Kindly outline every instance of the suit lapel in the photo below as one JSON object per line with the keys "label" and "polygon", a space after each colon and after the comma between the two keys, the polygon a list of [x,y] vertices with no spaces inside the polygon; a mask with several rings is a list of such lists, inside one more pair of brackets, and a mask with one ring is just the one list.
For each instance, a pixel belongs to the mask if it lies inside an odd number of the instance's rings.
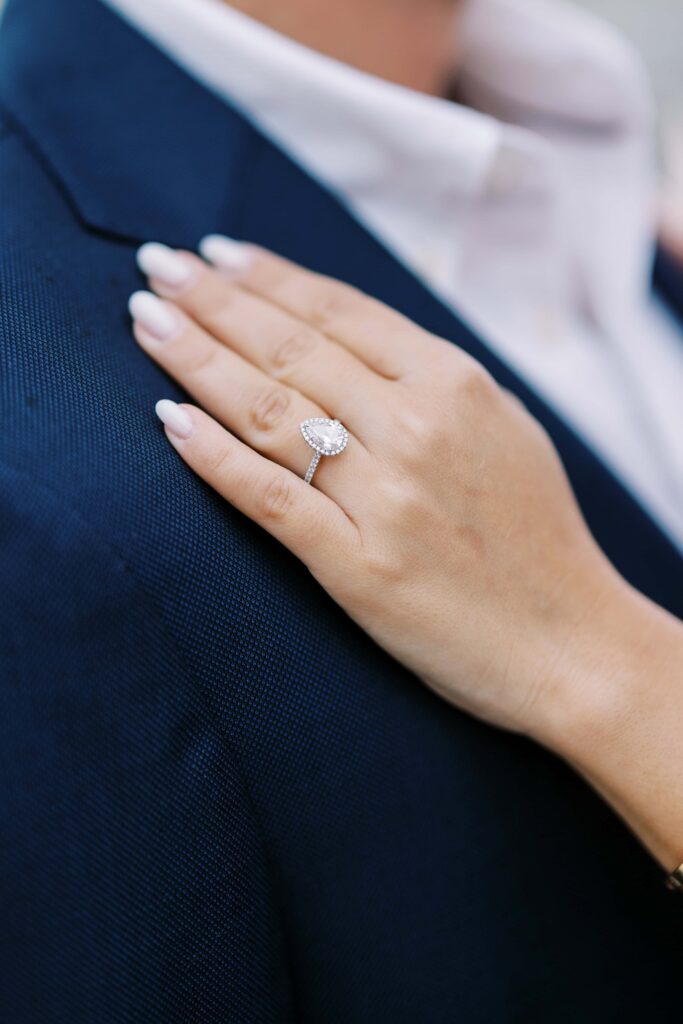
{"label": "suit lapel", "polygon": [[[586,518],[599,543],[620,571],[645,593],[683,617],[683,559],[639,505],[561,419],[450,310],[356,221],[340,200],[319,184],[239,113],[198,85],[98,0],[9,0],[0,38],[0,103],[50,167],[84,225],[130,243],[153,239],[191,248],[205,232],[222,231],[272,248],[309,267],[350,282],[394,306],[426,328],[454,342],[483,363],[502,385],[517,394],[550,433],[561,455]],[[658,269],[660,288],[676,292],[679,310],[683,313],[683,292],[661,260]]]}
{"label": "suit lapel", "polygon": [[131,242],[157,237],[176,245],[188,245],[218,223],[231,227],[243,189],[242,175],[248,172],[251,148],[259,139],[247,121],[191,79],[99,0],[8,0],[0,33],[0,103],[52,170],[84,225]]}

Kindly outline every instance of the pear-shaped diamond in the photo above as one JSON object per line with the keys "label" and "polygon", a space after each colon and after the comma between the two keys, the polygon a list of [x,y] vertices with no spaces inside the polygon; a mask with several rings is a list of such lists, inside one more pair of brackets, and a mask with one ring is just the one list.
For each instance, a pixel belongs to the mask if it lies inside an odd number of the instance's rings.
{"label": "pear-shaped diamond", "polygon": [[348,433],[344,427],[339,421],[321,418],[316,418],[305,421],[301,425],[301,431],[304,438],[313,449],[324,455],[336,455],[342,452],[348,443]]}

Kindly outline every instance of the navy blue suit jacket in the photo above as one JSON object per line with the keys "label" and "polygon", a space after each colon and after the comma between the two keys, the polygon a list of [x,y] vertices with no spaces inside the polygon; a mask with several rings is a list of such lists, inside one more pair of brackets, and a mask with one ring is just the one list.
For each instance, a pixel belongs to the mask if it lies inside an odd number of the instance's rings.
{"label": "navy blue suit jacket", "polygon": [[[637,587],[680,616],[683,612],[683,560],[633,499],[564,424],[476,336],[364,230],[341,204],[246,120],[203,89],[96,0],[10,0],[0,34],[0,782],[0,1019],[8,1024],[123,1022],[319,1022],[343,1024],[680,1021],[683,906],[663,890],[659,869],[609,810],[563,764],[521,739],[494,731],[443,705],[361,634],[292,557],[213,495],[172,453],[152,412],[155,399],[183,395],[133,343],[125,310],[128,295],[142,283],[133,262],[136,245],[151,238],[192,248],[210,230],[247,238],[365,289],[473,354],[522,399],[553,435],[591,528],[613,562]],[[683,306],[682,280],[662,261],[659,283],[673,305]]]}

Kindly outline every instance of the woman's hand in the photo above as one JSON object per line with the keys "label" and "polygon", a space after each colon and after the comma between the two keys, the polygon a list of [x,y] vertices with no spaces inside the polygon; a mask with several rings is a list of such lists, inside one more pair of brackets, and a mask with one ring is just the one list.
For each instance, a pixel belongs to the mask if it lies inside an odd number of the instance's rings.
{"label": "woman's hand", "polygon": [[[351,288],[305,271],[265,251],[213,237],[202,246],[214,269],[195,256],[153,244],[141,248],[139,262],[158,297],[138,292],[131,302],[137,342],[193,396],[201,408],[161,403],[159,410],[170,440],[187,464],[232,504],[265,528],[302,559],[323,587],[380,644],[449,701],[500,726],[542,736],[562,703],[569,652],[574,658],[600,608],[623,587],[588,534],[553,446],[539,424],[468,355]],[[311,487],[302,480],[313,453],[300,435],[300,422],[313,417],[340,418],[352,437],[340,456],[322,459]]]}
{"label": "woman's hand", "polygon": [[[201,246],[213,268],[195,256],[152,244],[140,249],[139,262],[156,294],[138,293],[130,300],[136,339],[205,409],[162,401],[157,408],[169,438],[185,462],[224,497],[297,554],[331,595],[374,639],[450,702],[495,724],[530,735],[567,759],[619,812],[669,871],[683,857],[683,629],[680,623],[631,589],[611,568],[588,533],[554,449],[540,426],[467,355],[353,289],[307,272],[262,250],[214,237]],[[335,458],[323,458],[311,487],[302,480],[313,453],[300,434],[301,421],[317,417],[340,418],[352,434],[347,448]]]}

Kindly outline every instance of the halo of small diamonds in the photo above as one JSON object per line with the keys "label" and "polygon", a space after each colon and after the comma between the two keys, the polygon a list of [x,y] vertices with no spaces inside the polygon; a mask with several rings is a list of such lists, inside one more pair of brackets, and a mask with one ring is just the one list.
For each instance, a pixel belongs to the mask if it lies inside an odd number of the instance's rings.
{"label": "halo of small diamonds", "polygon": [[323,418],[314,418],[305,421],[300,425],[301,434],[309,446],[321,455],[328,456],[335,456],[342,453],[348,444],[349,436],[348,432],[340,421]]}

